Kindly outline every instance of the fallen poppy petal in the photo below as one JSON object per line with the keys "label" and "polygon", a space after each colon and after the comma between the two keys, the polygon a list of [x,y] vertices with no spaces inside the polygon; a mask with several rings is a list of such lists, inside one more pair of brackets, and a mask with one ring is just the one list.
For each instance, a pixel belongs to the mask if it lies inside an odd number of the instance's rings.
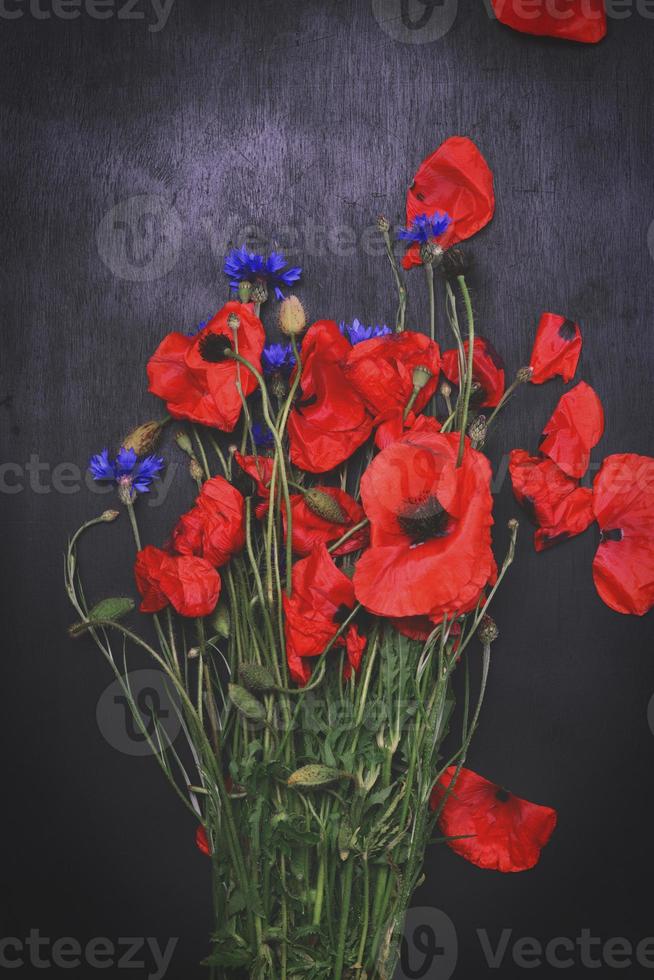
{"label": "fallen poppy petal", "polygon": [[539,447],[541,452],[551,458],[569,476],[579,478],[583,476],[589,466],[591,449],[598,443],[604,432],[604,414],[601,401],[591,386],[582,381],[562,396],[550,419],[544,429],[544,438]]}
{"label": "fallen poppy petal", "polygon": [[607,21],[604,0],[566,0],[557,4],[549,0],[531,0],[527,3],[522,0],[492,0],[494,12],[498,20],[505,25],[522,33],[551,37],[587,43],[597,43],[605,37],[607,30]]}
{"label": "fallen poppy petal", "polygon": [[594,520],[592,490],[580,486],[578,481],[564,473],[551,459],[541,456],[532,456],[524,450],[511,450],[509,462],[509,470],[515,497],[527,512],[529,517],[537,526],[534,537],[536,551],[541,551],[585,531]]}
{"label": "fallen poppy petal", "polygon": [[530,382],[534,384],[541,384],[558,375],[567,383],[575,376],[582,347],[582,337],[579,325],[568,318],[550,313],[543,313],[537,330],[530,360],[532,371]]}

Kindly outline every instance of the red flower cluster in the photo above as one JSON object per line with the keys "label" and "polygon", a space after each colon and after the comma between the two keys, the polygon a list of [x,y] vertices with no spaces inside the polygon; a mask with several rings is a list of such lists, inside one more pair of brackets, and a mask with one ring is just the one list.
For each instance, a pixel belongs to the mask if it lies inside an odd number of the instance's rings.
{"label": "red flower cluster", "polygon": [[439,827],[453,851],[480,868],[505,872],[519,872],[528,870],[537,864],[542,849],[548,842],[556,826],[557,815],[555,810],[523,800],[466,768],[462,768],[448,795],[448,791],[457,771],[455,766],[450,766],[433,789],[431,808],[439,811]]}
{"label": "red flower cluster", "polygon": [[158,612],[170,603],[180,615],[199,618],[213,612],[221,591],[221,580],[216,568],[226,563],[232,555],[243,548],[245,538],[243,497],[222,477],[215,477],[205,482],[193,508],[181,518],[173,531],[170,545],[165,550],[149,545],[138,552],[135,565],[135,577],[142,599],[141,612]]}

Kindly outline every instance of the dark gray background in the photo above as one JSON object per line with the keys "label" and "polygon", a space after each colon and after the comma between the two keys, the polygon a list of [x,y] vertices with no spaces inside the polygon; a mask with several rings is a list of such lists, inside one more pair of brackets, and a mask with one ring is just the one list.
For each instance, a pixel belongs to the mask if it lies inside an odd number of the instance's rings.
{"label": "dark gray background", "polygon": [[[95,719],[96,704],[111,678],[90,645],[69,643],[64,629],[72,617],[62,587],[62,553],[68,531],[106,506],[108,498],[54,489],[52,469],[63,461],[84,466],[88,457],[160,408],[146,391],[145,362],[166,331],[189,328],[212,313],[227,295],[221,271],[224,249],[255,225],[266,242],[294,243],[306,271],[300,291],[314,317],[392,319],[394,303],[389,271],[369,229],[379,211],[401,220],[406,187],[420,160],[450,134],[467,134],[478,143],[496,175],[496,219],[472,244],[478,265],[471,281],[480,327],[515,369],[527,359],[537,318],[546,309],[581,319],[585,344],[579,373],[597,388],[606,409],[607,431],[593,459],[617,451],[653,452],[651,410],[653,267],[647,233],[654,214],[651,149],[654,22],[632,10],[597,48],[518,36],[491,20],[482,2],[461,6],[451,30],[433,38],[455,8],[445,3],[422,31],[400,32],[400,2],[245,1],[229,4],[177,0],[161,31],[145,0],[133,9],[146,19],[45,18],[8,0],[21,17],[0,19],[2,90],[2,376],[0,420],[3,459],[23,467],[33,453],[49,466],[36,485],[2,496],[4,723],[2,935],[26,938],[31,927],[50,937],[180,937],[170,980],[199,976],[210,923],[208,861],[194,849],[194,825],[174,800],[153,762],[120,754],[103,739]],[[518,563],[495,605],[500,630],[483,722],[470,756],[471,766],[532,800],[556,806],[561,822],[536,871],[513,877],[481,872],[443,848],[432,850],[416,905],[441,908],[455,923],[460,945],[457,978],[497,975],[484,962],[475,930],[512,928],[514,937],[624,936],[635,942],[654,933],[649,902],[653,858],[654,742],[646,714],[654,689],[651,615],[640,620],[614,614],[597,599],[590,576],[596,531],[538,557],[526,528],[520,540]],[[496,463],[513,446],[532,448],[562,389],[556,383],[523,391],[498,428],[490,448]],[[97,595],[131,589],[129,529],[124,520],[97,531],[84,552]],[[144,537],[158,543],[192,492],[182,471],[163,507],[141,508]],[[414,271],[409,324],[424,326],[423,279]],[[498,497],[498,541],[507,518],[518,512],[506,484]],[[500,976],[520,977],[508,954]]]}

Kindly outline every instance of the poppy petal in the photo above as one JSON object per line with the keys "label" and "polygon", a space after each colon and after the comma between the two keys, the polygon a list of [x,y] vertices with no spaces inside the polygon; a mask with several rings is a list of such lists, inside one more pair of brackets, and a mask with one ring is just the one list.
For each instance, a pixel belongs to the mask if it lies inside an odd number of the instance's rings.
{"label": "poppy petal", "polygon": [[558,5],[547,0],[532,0],[526,5],[523,0],[492,0],[495,15],[500,22],[517,31],[528,34],[553,37],[587,43],[597,43],[605,37],[607,30],[607,21],[604,0],[569,0],[565,3]]}
{"label": "poppy petal", "polygon": [[[489,341],[481,337],[475,337],[473,347],[473,381],[477,386],[473,404],[477,407],[495,407],[502,398],[505,388],[505,378],[504,363]],[[459,357],[458,350],[452,348],[443,354],[442,370],[446,378],[454,384],[459,385]],[[464,343],[464,349],[467,357],[469,343],[466,339]]]}
{"label": "poppy petal", "polygon": [[579,478],[583,476],[589,466],[591,449],[598,443],[604,432],[604,414],[601,402],[593,388],[582,380],[561,398],[550,419],[544,429],[544,438],[540,446],[540,451],[551,458],[569,476]]}
{"label": "poppy petal", "polygon": [[579,325],[568,318],[550,313],[543,313],[538,326],[530,360],[532,371],[530,381],[534,384],[541,384],[558,375],[567,383],[575,376],[582,347],[582,337]]}
{"label": "poppy petal", "polygon": [[592,491],[579,485],[578,481],[568,476],[549,458],[529,455],[525,450],[511,450],[509,465],[509,471],[516,499],[527,511],[529,516],[537,526],[534,538],[535,549],[540,551],[586,530],[594,520]]}
{"label": "poppy petal", "polygon": [[[524,800],[468,769],[462,768],[452,790],[445,801],[439,816],[439,828],[448,839],[447,844],[456,853],[478,867],[507,873],[529,870],[538,863],[542,849],[549,841],[557,823],[557,815],[554,809]],[[435,810],[439,808],[456,773],[456,767],[450,765],[432,791],[431,808]]]}

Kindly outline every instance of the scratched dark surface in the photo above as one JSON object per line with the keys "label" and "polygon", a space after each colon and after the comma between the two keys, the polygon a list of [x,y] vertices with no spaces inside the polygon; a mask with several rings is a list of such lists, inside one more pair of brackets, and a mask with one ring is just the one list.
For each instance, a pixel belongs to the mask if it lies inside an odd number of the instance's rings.
{"label": "scratched dark surface", "polygon": [[[47,467],[31,489],[28,475],[2,470],[19,491],[2,495],[4,768],[3,781],[2,936],[95,937],[180,937],[168,978],[200,977],[210,920],[208,861],[194,848],[194,823],[174,800],[153,762],[117,753],[98,732],[94,707],[110,676],[91,646],[70,644],[64,630],[73,617],[62,589],[62,552],[68,531],[109,504],[106,497],[54,490],[52,468],[63,462],[84,466],[88,456],[158,409],[145,384],[145,360],[167,330],[189,328],[212,313],[227,295],[220,265],[227,245],[255,227],[265,243],[294,244],[306,271],[300,291],[314,316],[381,321],[394,315],[392,283],[370,227],[379,211],[400,220],[407,183],[420,160],[449,134],[467,134],[479,144],[496,174],[497,210],[494,221],[472,244],[477,262],[472,284],[479,324],[515,369],[527,359],[537,316],[546,309],[580,318],[586,340],[579,374],[595,386],[606,408],[607,431],[593,459],[615,451],[654,452],[651,419],[653,277],[648,232],[654,213],[652,186],[652,21],[635,14],[611,23],[606,42],[590,48],[515,35],[490,20],[482,2],[464,6],[441,38],[436,20],[402,37],[398,2],[176,2],[162,29],[144,0],[146,20],[37,18],[33,12],[0,21],[2,92],[2,375],[0,421],[3,460],[24,467],[34,453]],[[494,946],[503,928],[520,937],[626,937],[634,943],[654,933],[650,904],[654,849],[654,738],[646,717],[654,688],[651,619],[621,618],[600,603],[590,578],[596,531],[539,557],[533,552],[528,529],[519,542],[519,561],[495,606],[501,628],[483,720],[469,765],[528,798],[557,807],[560,825],[537,870],[516,877],[480,872],[442,847],[430,851],[416,905],[438,907],[454,921],[460,946],[455,978],[492,976],[475,931],[486,928]],[[557,383],[522,391],[492,440],[494,461],[513,445],[532,448],[562,389]],[[128,525],[98,529],[84,553],[95,593],[130,590]],[[192,493],[182,472],[162,507],[142,508],[143,534],[158,543]],[[411,279],[410,325],[424,324],[423,281],[418,269]],[[498,550],[515,507],[506,484],[498,496]],[[519,978],[509,947],[499,975]],[[96,975],[89,968],[65,970],[70,977]],[[447,977],[435,960],[426,977]],[[444,19],[454,10],[448,3],[432,16]],[[559,970],[543,966],[538,976],[559,976]],[[624,975],[644,976],[635,964]]]}

